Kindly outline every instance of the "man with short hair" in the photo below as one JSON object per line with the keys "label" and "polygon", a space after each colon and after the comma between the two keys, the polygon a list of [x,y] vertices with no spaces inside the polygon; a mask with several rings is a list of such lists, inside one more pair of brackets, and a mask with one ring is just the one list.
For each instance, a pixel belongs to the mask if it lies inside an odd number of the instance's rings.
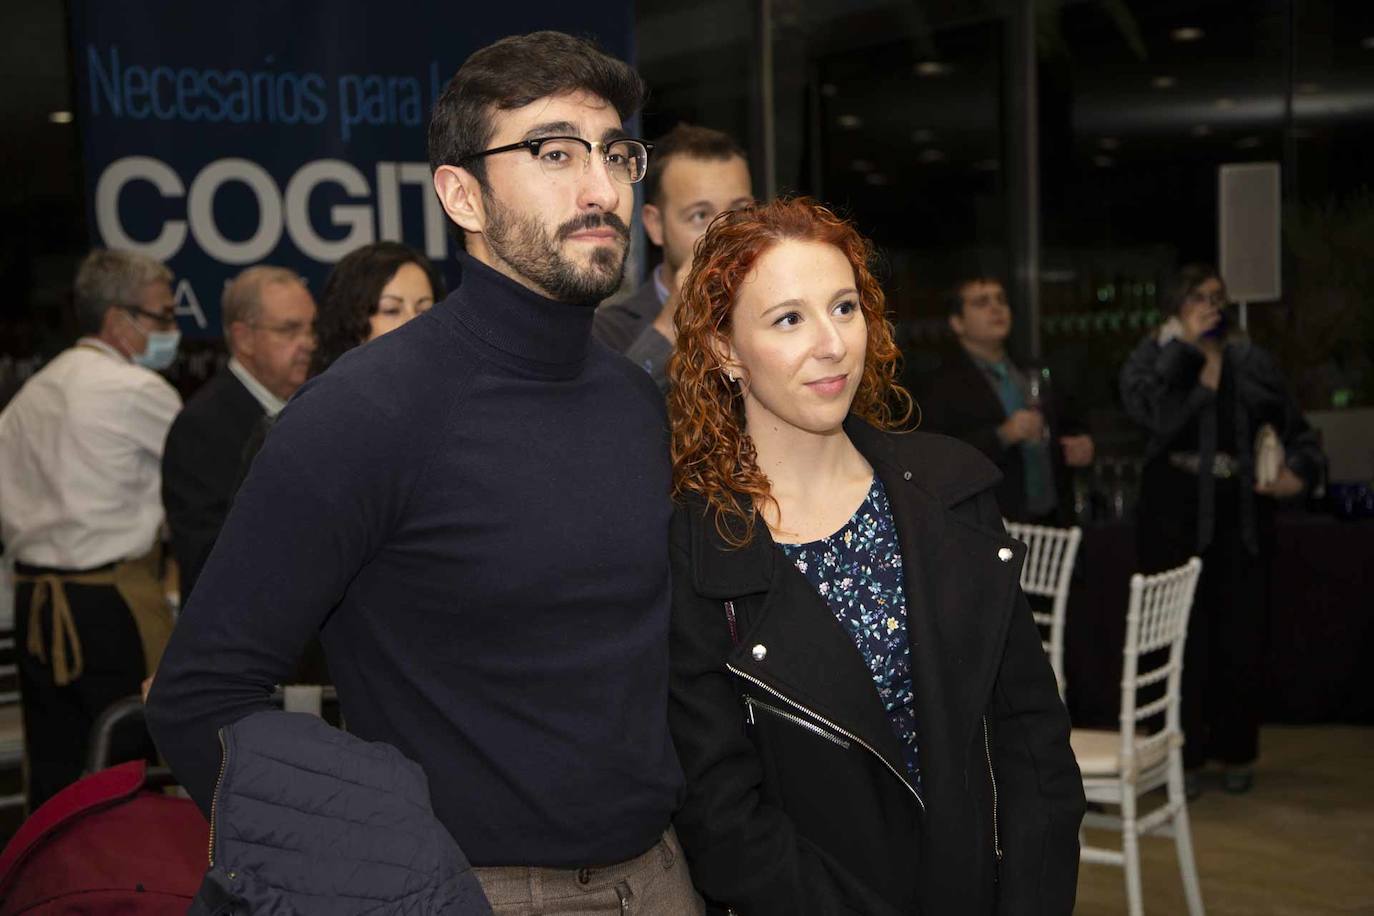
{"label": "man with short hair", "polygon": [[718,213],[751,205],[754,201],[748,164],[744,152],[733,139],[718,130],[683,123],[655,141],[649,168],[643,184],[645,202],[640,212],[649,241],[663,250],[663,261],[653,271],[649,280],[627,299],[599,307],[593,328],[593,336],[647,371],[662,391],[667,387],[666,368],[676,337],[674,322],[679,282],[690,266],[694,245]]}
{"label": "man with short hair", "polygon": [[917,383],[923,429],[960,438],[985,452],[1004,472],[997,496],[1004,516],[1013,521],[1055,524],[1067,521],[1063,509],[1067,482],[1056,481],[1060,467],[1087,467],[1093,462],[1094,444],[1089,434],[1061,435],[1052,449],[1050,431],[1056,428],[1056,412],[1043,379],[1037,381],[1011,360],[1005,347],[1012,328],[1012,313],[1001,281],[993,277],[974,277],[956,284],[945,297],[949,325],[959,345],[938,369]]}
{"label": "man with short hair", "polygon": [[23,706],[30,810],[79,777],[85,764],[88,737],[95,719],[110,703],[138,692],[141,680],[156,665],[172,623],[160,579],[159,531],[164,517],[159,496],[160,462],[167,431],[182,404],[176,390],[153,370],[169,366],[179,346],[170,271],[161,263],[133,252],[97,249],[84,258],[75,280],[75,314],[82,337],[30,378],[0,414],[0,539],[15,564],[15,651]]}
{"label": "man with short hair", "polygon": [[245,446],[264,417],[275,417],[305,380],[315,345],[313,324],[316,308],[312,297],[298,274],[284,268],[265,265],[245,269],[227,285],[222,300],[222,323],[230,360],[191,398],[170,429],[163,458],[162,494],[174,552],[179,568],[182,601],[189,596],[222,525],[240,475]]}
{"label": "man with short hair", "polygon": [[398,748],[426,771],[435,814],[471,861],[498,912],[701,913],[669,821],[684,785],[667,726],[670,474],[662,399],[644,372],[589,340],[594,306],[621,283],[635,183],[643,176],[648,150],[622,126],[641,104],[645,86],[633,70],[582,40],[552,31],[502,39],[468,57],[436,103],[428,135],[436,193],[465,240],[461,287],[433,309],[344,358],[304,386],[283,412],[241,488],[152,688],[147,715],[160,748],[193,798],[208,811],[222,756],[216,730],[268,706],[273,684],[285,677],[308,638],[319,631],[351,734]]}

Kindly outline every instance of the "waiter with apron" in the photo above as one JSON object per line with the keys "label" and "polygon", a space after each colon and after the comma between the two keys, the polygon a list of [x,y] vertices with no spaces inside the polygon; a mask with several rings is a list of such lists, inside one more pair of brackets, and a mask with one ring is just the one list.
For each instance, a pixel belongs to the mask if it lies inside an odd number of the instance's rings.
{"label": "waiter with apron", "polygon": [[169,269],[155,260],[132,252],[96,249],[82,261],[75,280],[75,310],[81,338],[29,379],[0,414],[0,539],[15,571],[15,649],[23,707],[27,793],[30,811],[81,775],[92,725],[108,704],[138,692],[141,680],[154,670],[173,623],[161,582],[160,462],[168,429],[182,405],[176,390],[155,371],[171,364],[179,343]]}

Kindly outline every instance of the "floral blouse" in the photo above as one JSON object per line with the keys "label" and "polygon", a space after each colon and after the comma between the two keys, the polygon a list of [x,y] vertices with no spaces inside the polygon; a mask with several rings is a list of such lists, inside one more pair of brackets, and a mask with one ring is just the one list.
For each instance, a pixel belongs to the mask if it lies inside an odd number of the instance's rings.
{"label": "floral blouse", "polygon": [[902,557],[886,491],[876,476],[862,505],[842,528],[824,539],[803,544],[780,544],[783,550],[821,595],[854,642],[868,666],[903,752],[907,771],[919,790],[920,782]]}

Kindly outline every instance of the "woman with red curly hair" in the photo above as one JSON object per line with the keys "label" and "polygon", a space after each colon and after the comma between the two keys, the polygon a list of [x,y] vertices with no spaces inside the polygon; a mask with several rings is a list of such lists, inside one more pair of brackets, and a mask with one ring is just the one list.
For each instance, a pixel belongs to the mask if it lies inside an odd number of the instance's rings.
{"label": "woman with red curly hair", "polygon": [[741,914],[1070,914],[1074,902],[1083,791],[1068,741],[1069,723],[1017,577],[1024,549],[1005,533],[993,493],[1000,474],[979,452],[953,439],[907,431],[912,400],[894,381],[898,356],[868,244],[851,225],[811,200],[797,198],[721,215],[702,238],[681,294],[669,397],[675,498],[670,723],[688,783],[676,824],[698,888],[712,905]]}

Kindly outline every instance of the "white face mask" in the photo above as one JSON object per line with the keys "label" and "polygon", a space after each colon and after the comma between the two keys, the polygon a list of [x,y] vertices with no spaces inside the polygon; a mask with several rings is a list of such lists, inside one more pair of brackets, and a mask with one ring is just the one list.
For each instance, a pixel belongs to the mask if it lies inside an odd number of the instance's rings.
{"label": "white face mask", "polygon": [[147,340],[144,352],[132,355],[133,361],[137,364],[153,370],[162,370],[170,367],[176,356],[181,337],[179,329],[167,331],[145,331],[127,313],[123,313],[127,319]]}

